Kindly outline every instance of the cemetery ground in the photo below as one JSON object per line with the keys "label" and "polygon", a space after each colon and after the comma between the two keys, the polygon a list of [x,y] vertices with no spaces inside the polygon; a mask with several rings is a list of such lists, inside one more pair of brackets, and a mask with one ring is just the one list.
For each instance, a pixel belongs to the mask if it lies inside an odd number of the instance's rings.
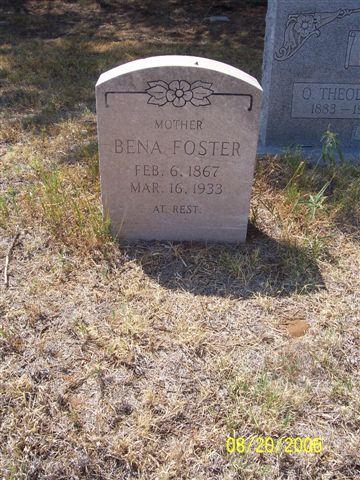
{"label": "cemetery ground", "polygon": [[[27,2],[24,10],[5,9],[0,26],[3,41],[0,48],[1,125],[0,154],[0,258],[2,273],[0,292],[1,402],[0,473],[4,479],[323,479],[359,479],[359,356],[358,347],[360,267],[360,168],[339,159],[338,143],[330,131],[324,135],[323,166],[306,164],[297,150],[259,159],[253,192],[248,242],[242,246],[157,242],[120,245],[111,238],[101,214],[97,152],[94,85],[100,73],[118,64],[141,57],[171,53],[204,56],[227,62],[260,78],[263,42],[265,6],[233,2],[144,2],[129,0],[102,9],[96,1],[62,2]],[[322,453],[227,454],[224,441],[235,432],[240,436],[320,437],[325,445]],[[230,23],[209,23],[207,16],[228,14]]]}

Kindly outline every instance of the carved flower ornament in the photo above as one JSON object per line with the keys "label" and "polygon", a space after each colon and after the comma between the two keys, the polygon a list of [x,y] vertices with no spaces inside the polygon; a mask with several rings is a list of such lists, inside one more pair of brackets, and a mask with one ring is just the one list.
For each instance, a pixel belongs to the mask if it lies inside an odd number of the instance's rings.
{"label": "carved flower ornament", "polygon": [[190,83],[184,80],[175,80],[169,83],[160,80],[156,81],[148,82],[149,87],[146,91],[150,97],[147,103],[162,106],[167,103],[171,103],[176,107],[182,107],[189,102],[195,106],[202,106],[211,104],[209,98],[214,92],[211,88],[212,84],[207,82],[197,81],[190,84]]}
{"label": "carved flower ornament", "polygon": [[314,15],[300,15],[294,26],[294,30],[302,37],[306,37],[313,32],[318,28],[317,25],[318,16],[316,14]]}

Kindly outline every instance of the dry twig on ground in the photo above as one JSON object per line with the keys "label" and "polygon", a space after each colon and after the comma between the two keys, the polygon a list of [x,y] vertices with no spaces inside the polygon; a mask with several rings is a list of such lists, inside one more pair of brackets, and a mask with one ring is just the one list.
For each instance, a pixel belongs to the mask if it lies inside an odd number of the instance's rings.
{"label": "dry twig on ground", "polygon": [[9,267],[12,253],[20,234],[21,233],[17,232],[12,241],[8,249],[5,260],[4,273],[4,283],[6,289],[9,285]]}

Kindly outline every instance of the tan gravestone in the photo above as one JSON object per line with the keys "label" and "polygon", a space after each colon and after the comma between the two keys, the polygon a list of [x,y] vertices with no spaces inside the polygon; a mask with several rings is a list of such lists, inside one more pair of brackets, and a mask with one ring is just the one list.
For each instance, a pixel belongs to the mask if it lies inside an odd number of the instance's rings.
{"label": "tan gravestone", "polygon": [[246,237],[250,198],[258,137],[258,123],[262,89],[257,81],[242,71],[222,63],[202,58],[182,56],[160,56],[127,63],[102,74],[96,86],[101,185],[104,214],[109,215],[113,233],[125,240],[188,240],[228,242],[244,242]]}

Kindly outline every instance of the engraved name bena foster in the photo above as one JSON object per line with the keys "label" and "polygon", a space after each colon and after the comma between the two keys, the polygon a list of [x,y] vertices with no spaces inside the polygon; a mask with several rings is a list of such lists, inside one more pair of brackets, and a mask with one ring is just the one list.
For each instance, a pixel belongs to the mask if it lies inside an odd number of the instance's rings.
{"label": "engraved name bena foster", "polygon": [[215,141],[202,140],[198,141],[188,140],[179,140],[175,139],[171,141],[169,145],[163,145],[157,141],[141,139],[115,139],[114,146],[116,154],[125,154],[129,155],[134,154],[141,154],[145,153],[150,155],[155,154],[168,154],[175,155],[180,154],[202,156],[216,156],[229,157],[240,156],[240,142],[236,141]]}

